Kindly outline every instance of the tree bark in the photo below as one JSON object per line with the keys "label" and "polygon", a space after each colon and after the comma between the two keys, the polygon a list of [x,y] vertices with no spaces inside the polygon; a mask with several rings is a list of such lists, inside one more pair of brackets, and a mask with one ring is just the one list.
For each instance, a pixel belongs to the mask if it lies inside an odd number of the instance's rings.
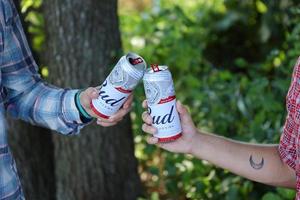
{"label": "tree bark", "polygon": [[[82,88],[101,84],[110,70],[109,66],[116,62],[120,55],[121,44],[117,13],[117,0],[44,0],[44,12],[47,36],[47,51],[45,59],[50,70],[50,82],[61,87]],[[55,169],[56,187],[57,191],[56,196],[58,200],[73,200],[80,199],[92,200],[97,199],[106,200],[129,200],[136,199],[141,192],[141,187],[139,177],[137,173],[137,162],[134,156],[134,148],[130,118],[127,116],[125,120],[117,126],[110,128],[101,128],[94,125],[90,125],[84,129],[79,137],[54,136],[55,156]]]}
{"label": "tree bark", "polygon": [[[9,128],[8,132],[9,136],[9,141],[11,149],[16,160],[18,171],[26,198],[32,200],[51,200],[55,198],[55,187],[53,157],[54,159],[54,147],[50,133],[50,131],[45,129],[30,125],[31,124],[18,121],[9,118],[8,120]],[[20,13],[20,0],[14,0],[16,6]],[[27,35],[27,30],[25,24],[24,29]],[[23,22],[23,16],[20,14],[21,19]]]}
{"label": "tree bark", "polygon": [[48,130],[30,125],[27,123],[10,119],[9,122],[9,141],[15,159],[17,164],[18,171],[21,181],[22,187],[24,191],[26,199],[35,200],[50,200],[55,199],[55,190],[54,167],[53,163],[54,157],[54,148],[49,130]]}

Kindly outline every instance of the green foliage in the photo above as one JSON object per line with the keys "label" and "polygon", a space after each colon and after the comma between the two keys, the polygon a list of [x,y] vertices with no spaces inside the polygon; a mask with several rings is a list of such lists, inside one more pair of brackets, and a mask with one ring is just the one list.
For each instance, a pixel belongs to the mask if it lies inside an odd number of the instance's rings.
{"label": "green foliage", "polygon": [[[25,24],[28,32],[29,33],[27,36],[29,40],[30,43],[31,41],[31,47],[33,48],[34,54],[40,54],[46,49],[44,48],[46,36],[45,35],[45,24],[42,12],[41,13],[42,0],[22,0],[21,3],[21,14],[23,15]],[[47,78],[49,75],[49,70],[47,66],[40,66],[39,70],[43,78]],[[38,59],[37,55],[35,59]],[[38,63],[41,60],[37,60]]]}
{"label": "green foliage", "polygon": [[42,14],[40,10],[39,10],[42,4],[42,0],[22,0],[21,3],[21,11],[22,13],[25,17],[25,21],[28,25],[28,32],[29,32],[32,39],[32,46],[35,51],[39,52],[43,49],[43,45],[45,41],[44,23],[44,19]]}
{"label": "green foliage", "polygon": [[[203,1],[160,0],[160,6],[141,12],[120,13],[122,35],[125,51],[134,51],[144,56],[147,62],[168,65],[172,72],[176,87],[177,97],[191,108],[191,113],[195,122],[199,128],[232,138],[244,141],[264,143],[278,143],[285,117],[285,97],[290,81],[293,65],[300,54],[299,37],[300,27],[299,8],[296,1],[289,0],[271,1],[251,0],[253,1],[219,0]],[[138,105],[144,98],[142,87],[137,90],[135,111],[132,115],[134,123],[133,127],[135,131],[136,155],[139,159],[141,177],[147,189],[149,199],[155,199],[159,193],[159,199],[228,199],[232,200],[245,199],[294,199],[294,191],[269,187],[243,179],[221,169],[217,169],[208,163],[187,156],[172,154],[145,144],[145,135],[141,133],[141,123],[140,116],[142,111]]]}
{"label": "green foliage", "polygon": [[263,200],[281,200],[280,196],[277,195],[273,193],[269,192],[270,193],[265,194],[262,199]]}
{"label": "green foliage", "polygon": [[287,189],[277,188],[276,192],[278,193],[270,192],[266,193],[262,198],[262,200],[275,200],[290,199],[294,199],[295,197],[295,192],[293,190]]}

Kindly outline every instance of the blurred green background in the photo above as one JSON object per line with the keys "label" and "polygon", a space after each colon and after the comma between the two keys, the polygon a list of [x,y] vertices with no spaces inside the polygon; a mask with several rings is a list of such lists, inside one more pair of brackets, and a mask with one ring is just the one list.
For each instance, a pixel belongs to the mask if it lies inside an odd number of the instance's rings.
{"label": "blurred green background", "polygon": [[[119,18],[124,52],[133,51],[143,56],[148,63],[164,64],[169,66],[175,82],[177,97],[185,104],[189,106],[195,124],[201,129],[238,140],[257,143],[278,143],[286,114],[285,107],[285,98],[291,78],[293,67],[300,53],[299,33],[300,29],[300,7],[297,0],[264,1],[260,0],[138,0],[120,0],[119,5]],[[145,188],[145,196],[139,200],[148,199],[152,200],[165,199],[191,199],[195,200],[206,199],[215,199],[236,200],[243,199],[282,200],[294,199],[295,191],[279,188],[275,188],[252,182],[189,156],[172,154],[145,143],[146,134],[141,131],[141,121],[140,116],[143,111],[140,105],[145,96],[141,85],[135,93],[135,106],[131,114],[135,136],[135,154],[139,161],[139,173]],[[45,39],[43,30],[44,24],[42,14],[38,11],[43,0],[23,0],[22,9],[33,42],[32,46],[36,52],[43,50],[43,43]],[[42,66],[41,73],[46,78],[51,71]]]}

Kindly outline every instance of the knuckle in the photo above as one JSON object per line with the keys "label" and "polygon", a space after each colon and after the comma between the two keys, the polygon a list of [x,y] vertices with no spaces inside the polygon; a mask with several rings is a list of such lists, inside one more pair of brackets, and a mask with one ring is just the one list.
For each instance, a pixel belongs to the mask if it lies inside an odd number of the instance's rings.
{"label": "knuckle", "polygon": [[152,123],[152,119],[150,115],[145,116],[148,117],[146,119],[147,123],[151,124]]}
{"label": "knuckle", "polygon": [[102,122],[99,122],[98,125],[105,127],[106,124]]}
{"label": "knuckle", "polygon": [[115,121],[115,117],[112,117],[108,119],[108,122],[114,122]]}
{"label": "knuckle", "polygon": [[142,130],[146,132],[147,132],[147,128],[148,128],[146,124],[143,124],[142,126]]}
{"label": "knuckle", "polygon": [[144,100],[142,104],[143,108],[146,108],[146,100]]}
{"label": "knuckle", "polygon": [[151,128],[151,132],[154,134],[156,132],[156,128],[152,127]]}
{"label": "knuckle", "polygon": [[151,137],[148,137],[147,139],[147,143],[152,144],[152,140]]}
{"label": "knuckle", "polygon": [[143,112],[142,115],[142,119],[145,121],[147,117],[146,118],[147,113],[145,112]]}
{"label": "knuckle", "polygon": [[109,126],[113,126],[117,125],[118,122],[114,122],[114,123],[109,124]]}

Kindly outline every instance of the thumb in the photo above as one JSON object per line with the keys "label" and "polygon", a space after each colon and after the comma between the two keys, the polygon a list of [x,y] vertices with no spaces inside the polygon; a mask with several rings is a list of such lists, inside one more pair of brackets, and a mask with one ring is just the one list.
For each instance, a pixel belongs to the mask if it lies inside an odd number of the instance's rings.
{"label": "thumb", "polygon": [[91,88],[87,88],[83,93],[87,95],[85,96],[87,96],[89,100],[96,99],[98,96],[98,92],[96,88],[95,88],[89,87]]}
{"label": "thumb", "polygon": [[178,112],[180,117],[181,123],[186,124],[192,124],[193,126],[193,122],[191,117],[186,107],[179,101],[177,101],[177,106],[176,104],[177,110]]}
{"label": "thumb", "polygon": [[94,99],[98,98],[98,93],[97,89],[90,87],[88,88],[82,92],[80,94],[80,101],[83,106],[85,106],[89,105],[93,98]]}

